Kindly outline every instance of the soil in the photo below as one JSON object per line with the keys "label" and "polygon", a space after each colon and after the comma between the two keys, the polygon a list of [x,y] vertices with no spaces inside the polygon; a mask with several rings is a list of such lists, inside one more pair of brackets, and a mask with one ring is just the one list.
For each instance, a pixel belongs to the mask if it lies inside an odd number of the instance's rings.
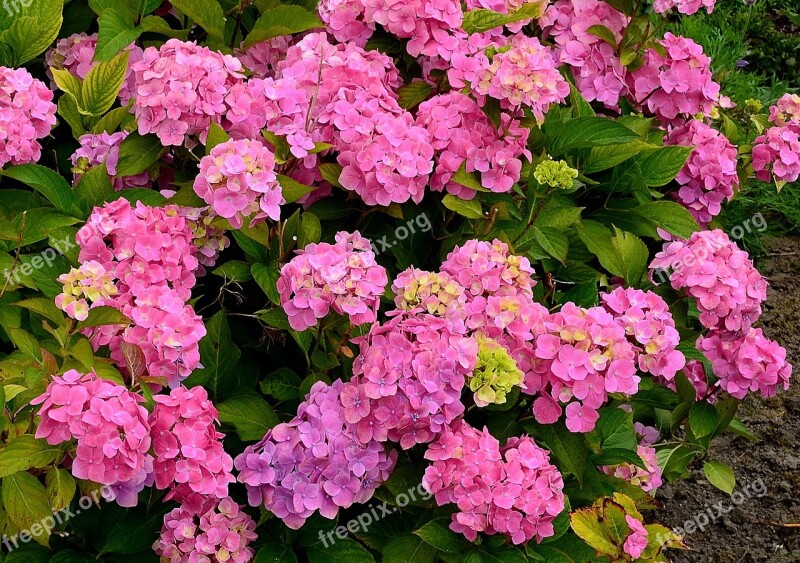
{"label": "soil", "polygon": [[[732,497],[718,490],[705,479],[700,467],[693,467],[691,478],[666,485],[658,495],[665,505],[656,515],[657,520],[670,527],[693,528],[684,524],[691,520],[695,530],[683,535],[691,551],[671,551],[673,563],[697,562],[722,563],[777,563],[800,562],[800,400],[800,324],[800,238],[782,237],[767,241],[767,255],[756,264],[771,285],[760,325],[768,337],[778,341],[787,349],[789,359],[796,367],[791,388],[769,399],[751,395],[741,404],[737,416],[760,440],[753,442],[728,432],[713,444],[709,457],[729,464],[734,469],[737,485]],[[703,523],[704,530],[697,529],[698,523]],[[717,516],[723,508],[726,514]]]}

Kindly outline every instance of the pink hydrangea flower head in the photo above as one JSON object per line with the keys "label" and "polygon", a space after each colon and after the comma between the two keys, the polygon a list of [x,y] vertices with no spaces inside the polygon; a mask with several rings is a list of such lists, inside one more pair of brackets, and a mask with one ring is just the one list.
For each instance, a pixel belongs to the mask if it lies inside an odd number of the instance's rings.
{"label": "pink hydrangea flower head", "polygon": [[712,13],[717,0],[654,0],[653,4],[653,8],[656,13],[662,14],[667,12],[676,7],[679,13],[687,15],[692,15],[705,8],[708,14]]}
{"label": "pink hydrangea flower head", "polygon": [[327,31],[338,41],[344,43],[352,43],[363,48],[375,30],[375,22],[368,22],[365,17],[366,2],[362,0],[321,0],[318,5],[318,12],[320,17],[325,24]]}
{"label": "pink hydrangea flower head", "polygon": [[250,226],[269,218],[275,221],[280,220],[280,205],[285,204],[281,187],[277,180],[274,155],[270,149],[260,142],[243,139],[227,141],[216,146],[200,162],[200,173],[194,181],[194,191],[211,207],[218,216],[228,219],[233,227],[237,229],[242,227],[245,219],[250,219]]}
{"label": "pink hydrangea flower head", "polygon": [[601,468],[604,473],[626,480],[652,494],[663,484],[662,477],[662,470],[658,463],[655,449],[649,445],[645,445],[644,442],[637,447],[637,453],[645,465],[645,469],[636,466],[630,463],[625,463],[613,466],[604,466]]}
{"label": "pink hydrangea flower head", "polygon": [[448,274],[444,272],[434,273],[428,272],[411,267],[399,274],[392,283],[391,289],[395,295],[394,302],[398,310],[406,311],[421,312],[452,319],[456,322],[464,317],[464,305],[467,300],[464,288]]}
{"label": "pink hydrangea flower head", "polygon": [[84,134],[79,139],[80,146],[71,156],[74,176],[73,185],[77,185],[83,174],[91,167],[103,164],[111,177],[114,187],[118,191],[126,188],[149,187],[151,182],[149,172],[145,171],[137,175],[116,177],[120,146],[123,140],[130,134],[126,131],[122,131],[110,134],[105,132],[98,134]]}
{"label": "pink hydrangea flower head", "polygon": [[197,270],[197,276],[205,275],[205,267],[210,267],[216,264],[221,252],[230,246],[230,240],[225,234],[225,230],[212,225],[216,215],[211,207],[201,208],[193,208],[188,207],[180,209],[186,218],[193,236],[193,243],[198,251],[197,258],[200,264]]}
{"label": "pink hydrangea flower head", "polygon": [[731,200],[739,184],[737,169],[737,148],[730,143],[724,135],[699,120],[690,120],[684,125],[674,128],[665,138],[665,145],[693,146],[694,148],[687,162],[676,178],[677,182],[682,186],[676,195],[677,200],[688,209],[701,225],[706,225],[715,217],[720,214],[723,202]]}
{"label": "pink hydrangea flower head", "polygon": [[539,447],[530,437],[510,438],[504,448],[485,428],[481,433],[462,420],[445,429],[438,441],[429,448],[424,457],[434,462],[425,471],[423,486],[434,495],[438,505],[455,504],[458,510],[453,514],[450,528],[473,542],[480,531],[488,535],[504,534],[516,545],[535,539],[537,543],[554,534],[553,519],[564,510],[563,479],[557,468],[549,462],[549,452]]}
{"label": "pink hydrangea flower head", "polygon": [[162,561],[173,563],[199,563],[205,561],[213,561],[237,563],[246,563],[252,561],[256,551],[248,545],[257,539],[256,523],[236,502],[229,498],[224,498],[215,503],[208,503],[200,508],[187,503],[165,514],[160,536],[152,548]]}
{"label": "pink hydrangea flower head", "polygon": [[58,280],[63,286],[63,292],[56,297],[55,302],[56,306],[67,314],[70,318],[80,321],[87,319],[91,303],[108,301],[118,294],[118,290],[114,282],[114,277],[112,273],[107,271],[101,263],[92,260],[81,264],[79,268],[73,268],[67,273],[61,275]]}
{"label": "pink hydrangea flower head", "polygon": [[684,291],[695,300],[700,313],[700,322],[706,327],[746,332],[761,315],[761,305],[766,299],[767,283],[755,268],[747,253],[743,251],[721,230],[695,232],[688,240],[678,240],[665,243],[662,251],[657,253],[650,265],[652,278],[663,282],[666,272],[672,288]]}
{"label": "pink hydrangea flower head", "polygon": [[47,136],[56,122],[56,106],[53,102],[53,92],[43,83],[34,77],[25,69],[12,69],[0,66],[0,169],[9,163],[16,165],[34,163],[41,159],[41,145],[37,140]]}
{"label": "pink hydrangea flower head", "polygon": [[123,386],[101,378],[94,372],[81,374],[75,370],[70,370],[59,376],[54,376],[44,393],[31,401],[31,405],[41,405],[37,414],[41,417],[36,433],[37,438],[44,439],[53,446],[74,439],[78,442],[71,472],[75,477],[106,485],[113,485],[139,480],[146,466],[151,441],[146,409],[140,404],[145,401],[142,397],[131,392]]}
{"label": "pink hydrangea flower head", "polygon": [[718,386],[738,399],[743,399],[748,392],[758,392],[764,397],[774,396],[779,388],[788,389],[793,366],[786,361],[786,350],[777,343],[764,337],[762,329],[751,328],[745,334],[739,335],[724,330],[712,331],[698,339],[697,346],[712,364],[714,373],[719,379]]}
{"label": "pink hydrangea flower head", "polygon": [[243,47],[235,51],[235,55],[246,69],[249,70],[254,78],[272,78],[276,75],[278,63],[285,57],[288,48],[292,42],[292,37],[288,35],[281,35],[268,40],[258,42],[247,47]]}
{"label": "pink hydrangea flower head", "polygon": [[[246,485],[250,506],[263,506],[282,520],[290,529],[298,529],[317,510],[324,517],[333,519],[340,509],[368,501],[379,486],[388,479],[398,456],[395,451],[388,452],[378,440],[361,441],[355,434],[347,419],[353,417],[349,410],[359,409],[352,385],[336,380],[332,385],[317,382],[298,409],[297,416],[287,423],[282,423],[269,430],[263,440],[245,450],[235,461],[239,481]],[[355,401],[348,404],[348,396]]]}
{"label": "pink hydrangea flower head", "polygon": [[445,190],[464,199],[472,199],[476,192],[451,180],[463,165],[467,173],[480,172],[481,185],[495,192],[508,192],[520,177],[523,157],[530,161],[531,156],[526,147],[529,131],[521,126],[518,120],[505,113],[501,114],[501,123],[499,127],[495,127],[473,99],[458,92],[452,92],[429,99],[420,105],[417,114],[417,124],[425,127],[429,134],[435,153],[435,167],[431,182],[431,188],[438,191]]}
{"label": "pink hydrangea flower head", "polygon": [[508,245],[498,239],[489,242],[472,239],[452,250],[442,264],[441,271],[448,274],[463,287],[471,298],[486,297],[509,290],[531,296],[536,282],[533,278],[534,270],[527,258],[511,254]]}
{"label": "pink hydrangea flower head", "polygon": [[713,80],[710,65],[710,58],[704,54],[702,46],[687,38],[667,33],[660,44],[664,51],[664,56],[652,48],[647,50],[642,67],[628,75],[628,84],[633,101],[657,117],[665,124],[677,123],[686,118],[699,114],[710,116],[714,108],[727,102],[720,95],[720,85]]}
{"label": "pink hydrangea flower head", "polygon": [[752,162],[756,177],[766,182],[774,180],[782,185],[786,183],[797,181],[800,176],[800,124],[790,122],[786,124],[768,128],[762,135],[755,139],[752,152]]}
{"label": "pink hydrangea flower head", "polygon": [[792,124],[800,126],[800,95],[786,93],[778,100],[775,105],[770,107],[770,121],[776,125],[783,126],[781,125]]}
{"label": "pink hydrangea flower head", "polygon": [[623,545],[623,551],[635,560],[640,557],[647,547],[648,543],[648,532],[640,520],[627,514],[625,517],[627,523],[631,530],[631,532],[627,537]]}
{"label": "pink hydrangea flower head", "polygon": [[134,74],[135,88],[133,109],[140,134],[156,134],[165,146],[182,146],[189,136],[198,135],[204,143],[211,123],[219,123],[233,102],[227,96],[231,88],[242,80],[242,65],[235,57],[219,53],[191,42],[170,39],[159,48],[149,47],[143,52],[143,59],[130,66]]}
{"label": "pink hydrangea flower head", "polygon": [[336,243],[309,244],[282,268],[277,284],[282,306],[288,315],[290,325],[295,330],[301,331],[315,325],[332,310],[341,315],[348,315],[354,325],[376,321],[380,299],[388,282],[385,269],[377,263],[369,241],[361,236],[359,232],[349,233],[343,231],[336,234]]}
{"label": "pink hydrangea flower head", "polygon": [[218,414],[203,387],[186,388],[182,386],[174,389],[167,395],[154,396],[155,406],[149,417],[153,444],[155,484],[158,489],[170,489],[167,498],[184,499],[193,493],[207,497],[225,498],[228,494],[228,484],[236,481],[232,474],[233,460],[223,449],[222,440],[225,436],[216,430],[216,426],[219,422]]}

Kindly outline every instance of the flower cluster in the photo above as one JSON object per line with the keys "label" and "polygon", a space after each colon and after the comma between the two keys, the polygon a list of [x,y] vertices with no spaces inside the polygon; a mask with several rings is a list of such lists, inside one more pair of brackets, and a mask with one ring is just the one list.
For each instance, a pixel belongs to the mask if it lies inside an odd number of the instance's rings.
{"label": "flower cluster", "polygon": [[573,187],[574,181],[578,176],[578,170],[571,168],[564,160],[555,161],[547,159],[539,163],[534,171],[534,177],[541,185],[545,185],[552,188],[569,189]]}
{"label": "flower cluster", "polygon": [[205,266],[211,267],[215,265],[221,252],[230,246],[230,240],[225,234],[226,230],[213,226],[212,222],[216,216],[211,207],[201,208],[183,207],[180,212],[186,217],[188,225],[193,237],[193,244],[198,250],[197,258],[200,264],[197,270],[197,276],[205,275]]}
{"label": "flower cluster", "polygon": [[58,280],[63,286],[63,292],[56,297],[55,302],[56,306],[67,314],[70,318],[80,321],[86,320],[92,303],[107,302],[119,293],[114,281],[113,272],[108,272],[103,265],[94,260],[82,263],[79,268],[73,268],[67,273],[61,275]]}
{"label": "flower cluster", "polygon": [[194,190],[219,216],[228,219],[233,227],[237,229],[241,228],[245,219],[250,219],[250,227],[268,217],[277,222],[280,218],[280,205],[285,203],[275,170],[275,160],[273,152],[259,141],[243,139],[226,141],[214,147],[200,162],[200,173],[195,179]]}
{"label": "flower cluster", "polygon": [[[708,377],[705,371],[705,367],[703,363],[697,360],[690,360],[682,372],[686,377],[695,390],[697,401],[704,399],[711,403],[716,402],[716,397],[712,395],[708,397],[709,386],[708,381]],[[677,391],[675,381],[666,382],[667,387],[675,391]]]}
{"label": "flower cluster", "polygon": [[649,532],[644,526],[641,520],[626,514],[625,519],[632,533],[627,536],[623,545],[623,551],[635,560],[639,558],[648,546],[648,538]]}
{"label": "flower cluster", "polygon": [[684,125],[674,128],[664,139],[665,145],[678,145],[694,148],[687,162],[676,178],[681,187],[677,194],[678,201],[687,208],[701,225],[706,225],[716,216],[720,214],[723,201],[732,199],[735,190],[739,184],[737,169],[737,150],[723,134],[699,120],[691,120]]}
{"label": "flower cluster", "polygon": [[222,440],[223,436],[214,426],[219,423],[218,413],[203,387],[195,387],[190,390],[182,386],[174,389],[167,395],[154,396],[155,406],[149,418],[154,456],[155,486],[160,489],[171,489],[168,497],[183,501],[193,494],[208,497],[226,498],[228,494],[228,484],[236,481],[232,474],[233,460],[223,449]]}
{"label": "flower cluster", "polygon": [[656,450],[651,446],[658,440],[659,434],[657,429],[645,426],[640,423],[635,423],[635,429],[641,440],[637,448],[637,454],[644,463],[645,469],[629,463],[624,463],[612,466],[604,466],[600,469],[605,473],[626,480],[652,494],[662,485],[662,469],[658,464]]}
{"label": "flower cluster", "polygon": [[557,70],[557,63],[550,49],[542,45],[538,39],[521,35],[514,35],[505,46],[495,49],[493,54],[481,54],[478,59],[483,66],[472,83],[472,87],[479,100],[485,102],[485,96],[500,100],[501,106],[507,109],[514,110],[527,106],[540,123],[551,105],[563,102],[570,93],[569,84]]}
{"label": "flower cluster", "polygon": [[237,50],[235,55],[246,69],[250,71],[253,77],[258,78],[271,78],[276,75],[278,64],[285,58],[288,47],[292,44],[292,36],[278,36],[268,40],[258,42],[248,47]]}
{"label": "flower cluster", "polygon": [[287,423],[282,423],[270,430],[260,442],[247,448],[235,461],[235,467],[239,471],[238,480],[246,485],[250,506],[263,505],[292,529],[298,529],[316,511],[326,518],[334,519],[339,509],[369,500],[377,488],[388,478],[397,458],[396,452],[387,453],[383,445],[377,440],[360,441],[352,432],[347,419],[352,415],[339,401],[352,386],[336,380],[332,385],[316,382],[293,419]]}
{"label": "flower cluster", "polygon": [[452,332],[450,321],[426,314],[401,315],[382,325],[375,324],[366,336],[353,341],[360,346],[360,353],[353,365],[354,376],[351,386],[343,391],[341,399],[347,421],[352,424],[359,439],[366,444],[374,440],[399,442],[402,449],[408,449],[419,443],[428,443],[435,439],[445,426],[460,417],[465,410],[460,398],[467,378],[475,368],[478,348],[475,340]]}
{"label": "flower cluster", "polygon": [[702,46],[687,38],[667,33],[659,43],[663,50],[663,54],[652,48],[648,49],[644,57],[644,64],[638,69],[628,75],[628,83],[633,100],[656,116],[664,123],[675,123],[685,118],[699,114],[710,116],[715,107],[728,103],[726,99],[720,97],[720,85],[713,80],[710,65],[710,58],[704,54]]}
{"label": "flower cluster", "polygon": [[91,167],[98,165],[104,165],[108,173],[113,179],[114,188],[118,191],[125,188],[148,187],[150,183],[150,175],[148,170],[135,175],[116,177],[121,142],[130,135],[126,130],[110,134],[105,132],[98,134],[84,134],[79,139],[80,146],[71,156],[74,176],[73,185],[77,185],[82,175]]}
{"label": "flower cluster", "polygon": [[45,84],[34,78],[26,69],[12,69],[0,66],[0,169],[8,163],[16,165],[37,162],[41,157],[41,146],[37,139],[47,136],[56,121],[56,105],[52,103],[53,93]]}
{"label": "flower cluster", "polygon": [[[96,276],[97,280],[82,280],[81,285],[99,286],[107,283],[106,273],[113,273],[117,294],[95,299],[91,306],[110,306],[116,308],[132,321],[131,326],[109,325],[88,330],[94,346],[109,345],[112,358],[121,366],[128,367],[122,343],[137,346],[142,351],[149,376],[163,380],[174,387],[200,364],[198,342],[206,333],[201,319],[188,304],[199,263],[189,222],[177,206],[149,207],[139,202],[134,209],[124,198],[94,209],[87,222],[77,233],[76,239],[80,248],[79,259],[81,263],[97,262],[102,268],[94,266],[82,274]],[[64,292],[74,294],[71,282]]]}
{"label": "flower cluster", "polygon": [[773,178],[782,185],[788,182],[793,182],[800,178],[800,123],[791,122],[768,128],[762,135],[755,139],[752,152],[752,163],[757,177],[768,183]]}
{"label": "flower cluster", "polygon": [[523,383],[524,375],[506,349],[501,345],[490,339],[480,338],[477,361],[473,372],[468,383],[469,389],[474,392],[474,400],[477,406],[484,407],[490,404],[505,404],[507,396],[515,386],[519,386]]}
{"label": "flower cluster", "polygon": [[676,290],[684,289],[696,301],[700,314],[700,322],[706,327],[746,332],[761,314],[761,305],[766,299],[767,283],[755,268],[747,253],[743,251],[721,230],[695,232],[689,240],[680,240],[666,243],[661,252],[657,253],[649,268],[671,270],[669,278],[672,287]]}
{"label": "flower cluster", "polygon": [[[599,416],[597,411],[606,401],[609,393],[636,394],[640,380],[637,372],[637,348],[629,341],[625,326],[603,307],[582,308],[568,301],[557,313],[551,314],[544,322],[546,332],[536,338],[531,354],[531,364],[525,380],[525,392],[538,396],[533,405],[533,413],[537,421],[544,424],[554,423],[562,414],[562,403],[566,405],[566,426],[573,432],[589,432],[594,428]],[[650,322],[658,329],[665,327],[665,322],[650,318]],[[653,353],[670,349],[665,342],[662,349],[654,348]],[[620,305],[625,303],[624,298],[617,297]]]}
{"label": "flower cluster", "polygon": [[692,15],[705,7],[708,14],[712,13],[717,0],[654,0],[653,5],[654,12],[661,14],[669,11],[673,8],[677,8],[677,12],[688,15]]}
{"label": "flower cluster", "polygon": [[602,304],[624,328],[629,341],[636,347],[638,368],[642,371],[671,381],[677,372],[685,366],[685,357],[681,352],[676,350],[680,340],[673,318],[665,301],[655,293],[631,288],[627,289],[618,288],[609,293],[601,293]]}
{"label": "flower cluster", "polygon": [[564,510],[563,479],[556,467],[550,463],[548,452],[540,447],[529,437],[510,438],[504,448],[486,429],[481,433],[461,420],[452,429],[447,428],[436,443],[432,444],[425,454],[425,458],[434,462],[424,471],[423,486],[434,495],[438,505],[456,504],[459,510],[452,516],[451,529],[474,542],[478,532],[507,535],[515,545],[534,539],[538,542],[554,534],[553,519]]}
{"label": "flower cluster", "polygon": [[623,33],[631,19],[601,0],[582,0],[578,2],[570,0],[559,0],[546,10],[540,22],[545,37],[552,37],[556,43],[558,60],[572,67],[577,87],[583,97],[589,101],[598,101],[610,108],[616,108],[621,97],[627,94],[626,76],[627,72],[614,48],[601,38],[587,31],[593,26],[602,25],[611,31],[617,43],[621,42]]}
{"label": "flower cluster", "polygon": [[[72,369],[60,376],[55,376],[43,394],[31,401],[31,405],[41,405],[38,415],[42,418],[36,431],[36,438],[43,439],[53,446],[74,439],[78,441],[71,471],[75,477],[107,485],[115,485],[142,480],[147,473],[148,452],[151,442],[146,409],[141,405],[143,398],[129,391],[123,386],[101,378],[94,372],[82,374]],[[135,496],[132,503],[117,499],[122,505],[131,506],[136,505]]]}
{"label": "flower cluster", "polygon": [[288,317],[290,325],[294,330],[302,331],[314,326],[332,310],[341,315],[347,314],[354,325],[375,321],[380,300],[388,281],[385,269],[376,263],[369,241],[361,236],[357,231],[351,234],[343,231],[336,234],[335,244],[323,243],[308,245],[282,268],[277,284],[282,306]]}
{"label": "flower cluster", "polygon": [[431,189],[438,191],[445,190],[464,199],[472,199],[476,192],[452,180],[462,166],[467,173],[479,172],[482,186],[494,192],[508,192],[520,177],[523,156],[529,160],[531,156],[526,147],[529,131],[521,127],[518,120],[505,113],[501,114],[500,127],[495,127],[473,99],[459,92],[451,92],[420,103],[416,122],[428,131],[435,154],[435,167],[431,182]]}
{"label": "flower cluster", "polygon": [[144,52],[141,59],[130,66],[134,75],[135,87],[133,108],[140,135],[155,133],[165,146],[181,146],[187,140],[187,136],[198,135],[201,141],[205,141],[211,123],[219,124],[233,102],[229,97],[230,89],[243,79],[241,62],[232,56],[224,55],[193,43],[171,39],[160,47],[148,47]]}
{"label": "flower cluster", "polygon": [[770,107],[770,115],[769,120],[775,124],[780,126],[789,124],[800,125],[800,95],[787,93],[778,100],[775,105]]}
{"label": "flower cluster", "polygon": [[[98,36],[97,34],[88,35],[84,33],[80,33],[58,40],[53,48],[49,49],[45,54],[44,61],[47,75],[51,81],[51,87],[55,90],[56,84],[53,78],[52,70],[65,70],[77,78],[83,80],[97,63],[94,59]],[[131,66],[143,58],[143,50],[133,43],[122,49],[128,52],[128,70],[118,96],[123,105],[127,104],[134,95],[134,76]]]}
{"label": "flower cluster", "polygon": [[786,362],[786,350],[777,343],[766,338],[760,328],[751,328],[742,335],[723,331],[712,331],[708,334],[699,338],[697,344],[698,349],[704,353],[711,363],[715,374],[719,379],[718,386],[736,398],[743,399],[748,392],[760,392],[763,397],[773,397],[779,387],[788,388],[793,366]]}
{"label": "flower cluster", "polygon": [[398,310],[426,313],[455,320],[463,320],[466,300],[465,289],[448,274],[443,272],[435,273],[423,271],[412,267],[397,275],[392,284],[391,288],[395,296],[394,302]]}
{"label": "flower cluster", "polygon": [[165,515],[160,537],[153,545],[153,549],[162,561],[172,563],[184,563],[209,561],[239,563],[246,563],[253,560],[256,552],[248,545],[257,538],[256,523],[236,502],[229,498],[224,498],[215,506],[206,506],[199,509],[189,506],[182,506],[174,509]]}

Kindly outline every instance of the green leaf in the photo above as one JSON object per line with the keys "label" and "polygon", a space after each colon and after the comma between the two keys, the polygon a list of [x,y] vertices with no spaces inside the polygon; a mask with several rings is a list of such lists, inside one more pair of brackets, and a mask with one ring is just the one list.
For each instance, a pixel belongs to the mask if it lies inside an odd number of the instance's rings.
{"label": "green leaf", "polygon": [[541,228],[532,227],[536,240],[539,244],[547,253],[555,258],[565,265],[568,251],[568,242],[566,237],[563,232],[557,229],[546,227]]}
{"label": "green leaf", "polygon": [[682,445],[673,447],[663,448],[657,451],[657,455],[658,463],[665,477],[672,479],[681,475],[686,469],[689,463],[694,459],[696,452],[690,448]]}
{"label": "green leaf", "polygon": [[319,169],[323,179],[332,185],[341,189],[343,188],[339,180],[342,170],[341,165],[333,163],[320,164]]}
{"label": "green leaf", "polygon": [[258,550],[253,563],[297,563],[297,558],[293,551],[293,546],[282,545],[274,542],[269,542]]}
{"label": "green leaf", "polygon": [[598,117],[580,117],[568,121],[558,130],[558,134],[553,139],[548,151],[554,156],[576,148],[588,148],[611,145],[617,145],[632,142],[638,138],[637,134],[624,126],[608,118]]}
{"label": "green leaf", "polygon": [[[87,131],[83,123],[83,117],[78,110],[77,103],[73,96],[66,95],[59,98],[58,103],[58,115],[63,118],[66,123],[70,126],[73,136],[76,140]],[[53,70],[54,73],[59,71]]]}
{"label": "green leaf", "polygon": [[212,122],[210,126],[206,141],[206,154],[209,154],[214,147],[230,140],[230,136],[217,124]]}
{"label": "green leaf", "polygon": [[575,476],[578,482],[582,484],[588,463],[587,446],[582,435],[570,432],[561,422],[553,425],[536,425],[535,436],[542,441],[557,459],[562,470],[566,470]]}
{"label": "green leaf", "polygon": [[268,40],[278,36],[294,34],[324,27],[322,22],[317,15],[299,6],[291,5],[279,5],[265,12],[256,22],[245,40],[244,46],[248,47],[256,43]]}
{"label": "green leaf", "polygon": [[45,488],[36,477],[26,472],[20,472],[4,478],[2,482],[2,498],[5,511],[10,521],[19,529],[29,531],[35,541],[46,547],[49,543],[50,530],[42,525],[45,518],[52,517],[52,510],[49,504]]}
{"label": "green leaf", "polygon": [[623,277],[629,286],[636,286],[639,282],[646,271],[649,254],[647,247],[639,238],[632,234],[620,230],[615,227],[615,235],[611,240],[613,248],[617,254],[617,258],[618,272],[612,272]]}
{"label": "green leaf", "polygon": [[432,520],[423,525],[422,527],[413,532],[416,535],[431,546],[440,551],[448,553],[456,553],[463,550],[468,544],[463,537],[450,530],[448,525],[438,520]]}
{"label": "green leaf", "polygon": [[659,187],[667,184],[674,179],[684,166],[693,149],[692,147],[674,146],[665,146],[642,156],[637,159],[647,187]]}
{"label": "green leaf", "polygon": [[137,175],[151,168],[158,160],[164,148],[157,136],[153,135],[141,136],[137,133],[133,132],[121,143],[119,153],[119,161],[117,167],[117,176],[120,177]]}
{"label": "green leaf", "polygon": [[404,535],[393,540],[383,549],[383,563],[434,563],[436,556],[436,549],[431,546],[420,538],[413,535]]}
{"label": "green leaf", "polygon": [[47,473],[45,479],[48,496],[50,505],[53,511],[58,511],[68,506],[75,494],[76,490],[76,482],[70,473],[66,470],[53,467]]}
{"label": "green leaf", "polygon": [[222,8],[217,0],[171,0],[172,6],[189,17],[207,32],[210,39],[218,44],[224,43],[225,18]]}
{"label": "green leaf", "polygon": [[126,76],[128,67],[129,52],[125,51],[118,54],[110,62],[98,62],[90,70],[83,82],[82,89],[82,104],[79,104],[79,111],[87,115],[96,116],[102,115],[109,110],[116,100]]}
{"label": "green leaf", "polygon": [[250,265],[243,261],[237,260],[232,260],[216,268],[212,272],[213,274],[222,277],[226,280],[238,282],[245,282],[253,279]]}
{"label": "green leaf", "polygon": [[152,538],[156,536],[163,522],[163,517],[169,506],[162,502],[161,505],[147,513],[139,513],[132,511],[125,511],[122,516],[114,523],[113,527],[106,537],[100,553],[132,554],[144,552],[149,549],[152,544]]}
{"label": "green leaf", "polygon": [[592,148],[581,170],[585,174],[591,174],[612,168],[645,151],[651,151],[657,149],[655,146],[638,139],[628,143],[613,145],[596,147]]}
{"label": "green leaf", "polygon": [[716,429],[719,423],[719,417],[715,408],[706,402],[692,404],[689,414],[689,423],[692,431],[696,437],[700,438],[712,434]]}
{"label": "green leaf", "polygon": [[301,398],[300,389],[301,379],[295,372],[288,368],[282,367],[268,375],[260,384],[260,389],[265,395],[269,395],[280,401],[283,401]]}
{"label": "green leaf", "polygon": [[83,218],[83,214],[78,205],[76,197],[67,181],[60,175],[46,167],[33,164],[27,164],[11,167],[0,172],[3,175],[28,185],[43,195],[58,210],[77,218]]}
{"label": "green leaf", "polygon": [[464,200],[450,194],[444,196],[442,202],[444,207],[464,217],[471,219],[480,219],[484,217],[480,203],[477,199],[469,200]]}
{"label": "green leaf", "polygon": [[105,165],[104,164],[94,166],[83,175],[78,186],[74,188],[74,192],[81,205],[87,212],[96,206],[100,206],[112,196],[115,191]]}
{"label": "green leaf", "polygon": [[184,40],[187,40],[191,30],[178,30],[172,29],[166,20],[161,17],[153,15],[149,15],[141,20],[141,27],[143,31],[161,34],[171,38],[176,38]]}
{"label": "green leaf", "polygon": [[235,379],[238,364],[241,354],[239,349],[232,340],[225,310],[223,309],[216,313],[206,324],[207,334],[200,341],[199,346],[203,368],[197,369],[190,378],[190,384],[203,385],[208,391],[213,401],[217,401],[224,391],[229,388]]}
{"label": "green leaf", "polygon": [[301,215],[300,226],[297,243],[299,248],[303,248],[311,243],[317,243],[321,240],[322,229],[320,221],[314,214],[306,212]]}
{"label": "green leaf", "polygon": [[109,306],[100,306],[90,309],[87,319],[78,323],[77,327],[78,331],[87,328],[110,325],[122,325],[127,326],[131,324],[131,320],[117,309]]}
{"label": "green leaf", "polygon": [[638,444],[633,425],[633,420],[632,415],[618,408],[612,407],[613,408],[602,409],[597,423],[596,430],[600,438],[600,443],[603,450],[617,448],[636,452]]}
{"label": "green leaf", "polygon": [[687,239],[695,232],[699,229],[698,224],[686,208],[672,201],[655,201],[640,205],[633,210],[635,214],[651,221],[655,226],[665,230],[678,237]]}
{"label": "green leaf", "polygon": [[6,331],[8,335],[15,347],[38,362],[42,362],[42,356],[40,346],[36,338],[28,332],[20,328],[7,328]]}
{"label": "green leaf", "polygon": [[217,405],[220,421],[234,427],[241,440],[246,441],[256,441],[262,439],[268,430],[280,422],[276,414],[266,401],[259,397],[248,395],[230,397]]}
{"label": "green leaf", "polygon": [[353,540],[336,538],[336,542],[326,546],[319,542],[307,547],[307,554],[309,563],[374,563],[374,559],[366,549]]}
{"label": "green leaf", "polygon": [[505,25],[528,19],[535,19],[541,17],[545,3],[535,2],[523,4],[519,10],[507,14],[503,14],[487,9],[481,9],[471,10],[465,13],[463,18],[462,29],[469,34],[480,33]]}
{"label": "green leaf", "polygon": [[[20,0],[13,3],[9,0],[3,3],[2,18],[0,22],[0,52],[8,56],[1,57],[4,65],[10,67],[19,67],[43,53],[56,40],[63,21],[63,0]],[[6,25],[5,16],[11,16],[10,25]]]}
{"label": "green leaf", "polygon": [[280,297],[277,288],[277,281],[280,275],[277,262],[274,261],[269,264],[253,264],[251,271],[255,280],[262,289],[273,304],[280,305]]}
{"label": "green leaf", "polygon": [[703,472],[710,483],[727,494],[732,494],[735,488],[735,476],[733,470],[727,465],[723,463],[715,461],[709,461],[704,463],[703,468]]}
{"label": "green leaf", "polygon": [[0,478],[4,478],[21,471],[25,471],[31,468],[41,468],[53,463],[60,453],[59,448],[48,445],[45,441],[36,439],[33,435],[22,435],[10,440],[0,452]]}
{"label": "green leaf", "polygon": [[487,188],[483,187],[481,183],[478,175],[476,172],[468,173],[466,170],[466,162],[464,162],[452,177],[450,181],[479,192],[491,192]]}
{"label": "green leaf", "polygon": [[587,28],[587,32],[592,35],[606,42],[615,49],[619,46],[616,38],[613,32],[607,27],[603,25],[597,24],[598,25],[593,25]]}
{"label": "green leaf", "polygon": [[55,306],[53,301],[44,297],[35,297],[14,303],[14,306],[25,308],[40,315],[56,324],[56,326],[62,326],[65,322],[65,318],[63,312]]}
{"label": "green leaf", "polygon": [[399,103],[401,107],[408,110],[412,110],[427,99],[434,91],[433,87],[426,83],[421,81],[415,81],[398,88]]}
{"label": "green leaf", "polygon": [[600,522],[598,518],[597,508],[586,508],[574,511],[570,518],[573,531],[583,540],[601,554],[612,555],[616,555],[620,550],[614,543],[614,539],[611,535],[609,529]]}
{"label": "green leaf", "polygon": [[305,195],[315,190],[315,187],[303,184],[285,175],[278,174],[277,179],[282,189],[282,194],[286,203],[293,203]]}
{"label": "green leaf", "polygon": [[122,10],[112,8],[103,10],[98,19],[98,37],[94,57],[94,61],[111,61],[118,53],[136,40],[143,30],[134,25],[130,15]]}

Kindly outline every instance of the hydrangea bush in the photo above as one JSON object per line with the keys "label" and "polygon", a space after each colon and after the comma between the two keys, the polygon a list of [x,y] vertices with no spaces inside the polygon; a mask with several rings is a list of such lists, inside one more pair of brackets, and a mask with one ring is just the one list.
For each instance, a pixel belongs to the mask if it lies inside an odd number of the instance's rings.
{"label": "hydrangea bush", "polygon": [[713,10],[714,0],[657,0],[649,7],[626,0],[326,0],[285,4],[256,0],[30,1],[4,3],[0,26],[0,385],[0,531],[9,561],[328,562],[402,562],[561,561],[668,561],[668,550],[685,548],[682,538],[652,519],[661,486],[701,467],[710,483],[730,494],[736,484],[733,470],[708,455],[712,440],[726,431],[752,437],[735,415],[748,393],[769,397],[789,387],[792,371],[784,349],[758,326],[768,283],[718,221],[723,207],[755,181],[774,182],[779,190],[800,177],[800,97],[788,93],[767,109],[725,96],[701,44],[663,31],[663,15]]}

